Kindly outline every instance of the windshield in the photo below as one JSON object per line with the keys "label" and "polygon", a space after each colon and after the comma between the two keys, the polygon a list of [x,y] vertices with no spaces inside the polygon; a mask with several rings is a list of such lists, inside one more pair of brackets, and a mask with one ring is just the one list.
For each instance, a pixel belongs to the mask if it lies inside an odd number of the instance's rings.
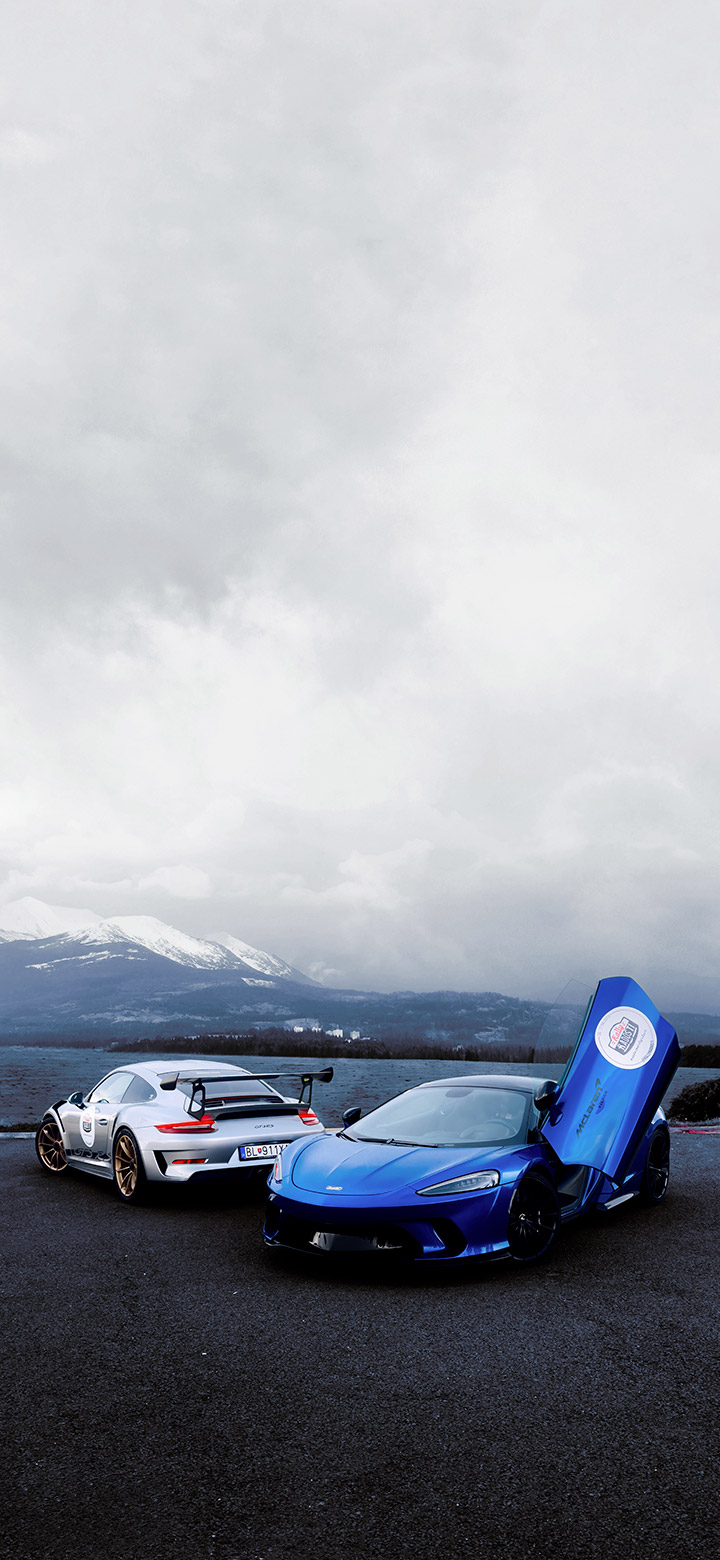
{"label": "windshield", "polygon": [[525,1141],[530,1096],[521,1090],[468,1085],[441,1084],[423,1086],[410,1090],[371,1112],[346,1135],[359,1140],[434,1147],[475,1147]]}

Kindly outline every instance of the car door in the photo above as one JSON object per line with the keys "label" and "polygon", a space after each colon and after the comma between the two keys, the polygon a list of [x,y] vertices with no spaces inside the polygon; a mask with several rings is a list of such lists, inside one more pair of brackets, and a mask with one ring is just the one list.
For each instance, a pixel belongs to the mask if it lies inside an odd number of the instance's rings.
{"label": "car door", "polygon": [[677,1033],[638,984],[626,977],[611,977],[600,981],[575,1048],[559,1084],[556,1098],[541,1128],[543,1137],[565,1165],[585,1165],[599,1170],[619,1184],[681,1060]]}
{"label": "car door", "polygon": [[58,1112],[68,1144],[68,1153],[75,1154],[82,1153],[83,1144],[80,1127],[81,1117],[85,1109],[83,1093],[78,1091],[58,1107]]}
{"label": "car door", "polygon": [[80,1132],[84,1156],[97,1160],[109,1157],[109,1146],[115,1119],[121,1102],[133,1079],[133,1074],[126,1071],[117,1071],[107,1076],[90,1092],[80,1116]]}

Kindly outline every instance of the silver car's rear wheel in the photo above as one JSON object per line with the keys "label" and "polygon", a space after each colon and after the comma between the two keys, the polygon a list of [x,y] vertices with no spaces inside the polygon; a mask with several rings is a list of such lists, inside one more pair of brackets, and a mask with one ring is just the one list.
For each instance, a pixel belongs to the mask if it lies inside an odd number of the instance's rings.
{"label": "silver car's rear wheel", "polygon": [[145,1173],[139,1148],[133,1134],[127,1129],[122,1129],[115,1139],[112,1165],[115,1190],[123,1202],[128,1203],[138,1201],[142,1196],[146,1183]]}
{"label": "silver car's rear wheel", "polygon": [[54,1118],[48,1117],[42,1123],[35,1136],[35,1145],[38,1158],[44,1170],[52,1174],[60,1174],[68,1169],[67,1161],[64,1150],[60,1128]]}

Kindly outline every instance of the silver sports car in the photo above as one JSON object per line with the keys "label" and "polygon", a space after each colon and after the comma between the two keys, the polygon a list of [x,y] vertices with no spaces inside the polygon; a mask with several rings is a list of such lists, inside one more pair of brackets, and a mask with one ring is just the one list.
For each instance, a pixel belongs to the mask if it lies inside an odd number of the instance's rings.
{"label": "silver sports car", "polygon": [[[112,1181],[120,1198],[127,1203],[140,1199],[147,1182],[185,1182],[203,1176],[236,1173],[244,1177],[273,1162],[284,1146],[325,1129],[312,1108],[312,1081],[330,1082],[334,1070],[253,1074],[234,1064],[187,1057],[125,1065],[106,1075],[87,1095],[77,1092],[49,1107],[36,1134],[36,1150],[42,1167],[55,1176],[72,1167]],[[288,1098],[270,1085],[270,1079],[302,1081],[299,1099]]]}

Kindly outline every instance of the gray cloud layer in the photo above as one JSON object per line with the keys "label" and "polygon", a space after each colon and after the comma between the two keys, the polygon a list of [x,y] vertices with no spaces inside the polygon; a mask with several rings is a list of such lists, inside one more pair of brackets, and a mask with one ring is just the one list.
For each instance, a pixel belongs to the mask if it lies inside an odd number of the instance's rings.
{"label": "gray cloud layer", "polygon": [[464,0],[154,3],[111,7],[7,1],[0,24],[3,80],[0,171],[8,237],[2,255],[3,735],[0,819],[5,898],[28,892],[116,913],[148,910],[206,936],[224,927],[336,982],[383,986],[489,986],[546,994],[572,974],[628,971],[674,997],[714,969],[718,932],[717,555],[718,117],[714,64],[720,24],[712,6],[491,3]]}

